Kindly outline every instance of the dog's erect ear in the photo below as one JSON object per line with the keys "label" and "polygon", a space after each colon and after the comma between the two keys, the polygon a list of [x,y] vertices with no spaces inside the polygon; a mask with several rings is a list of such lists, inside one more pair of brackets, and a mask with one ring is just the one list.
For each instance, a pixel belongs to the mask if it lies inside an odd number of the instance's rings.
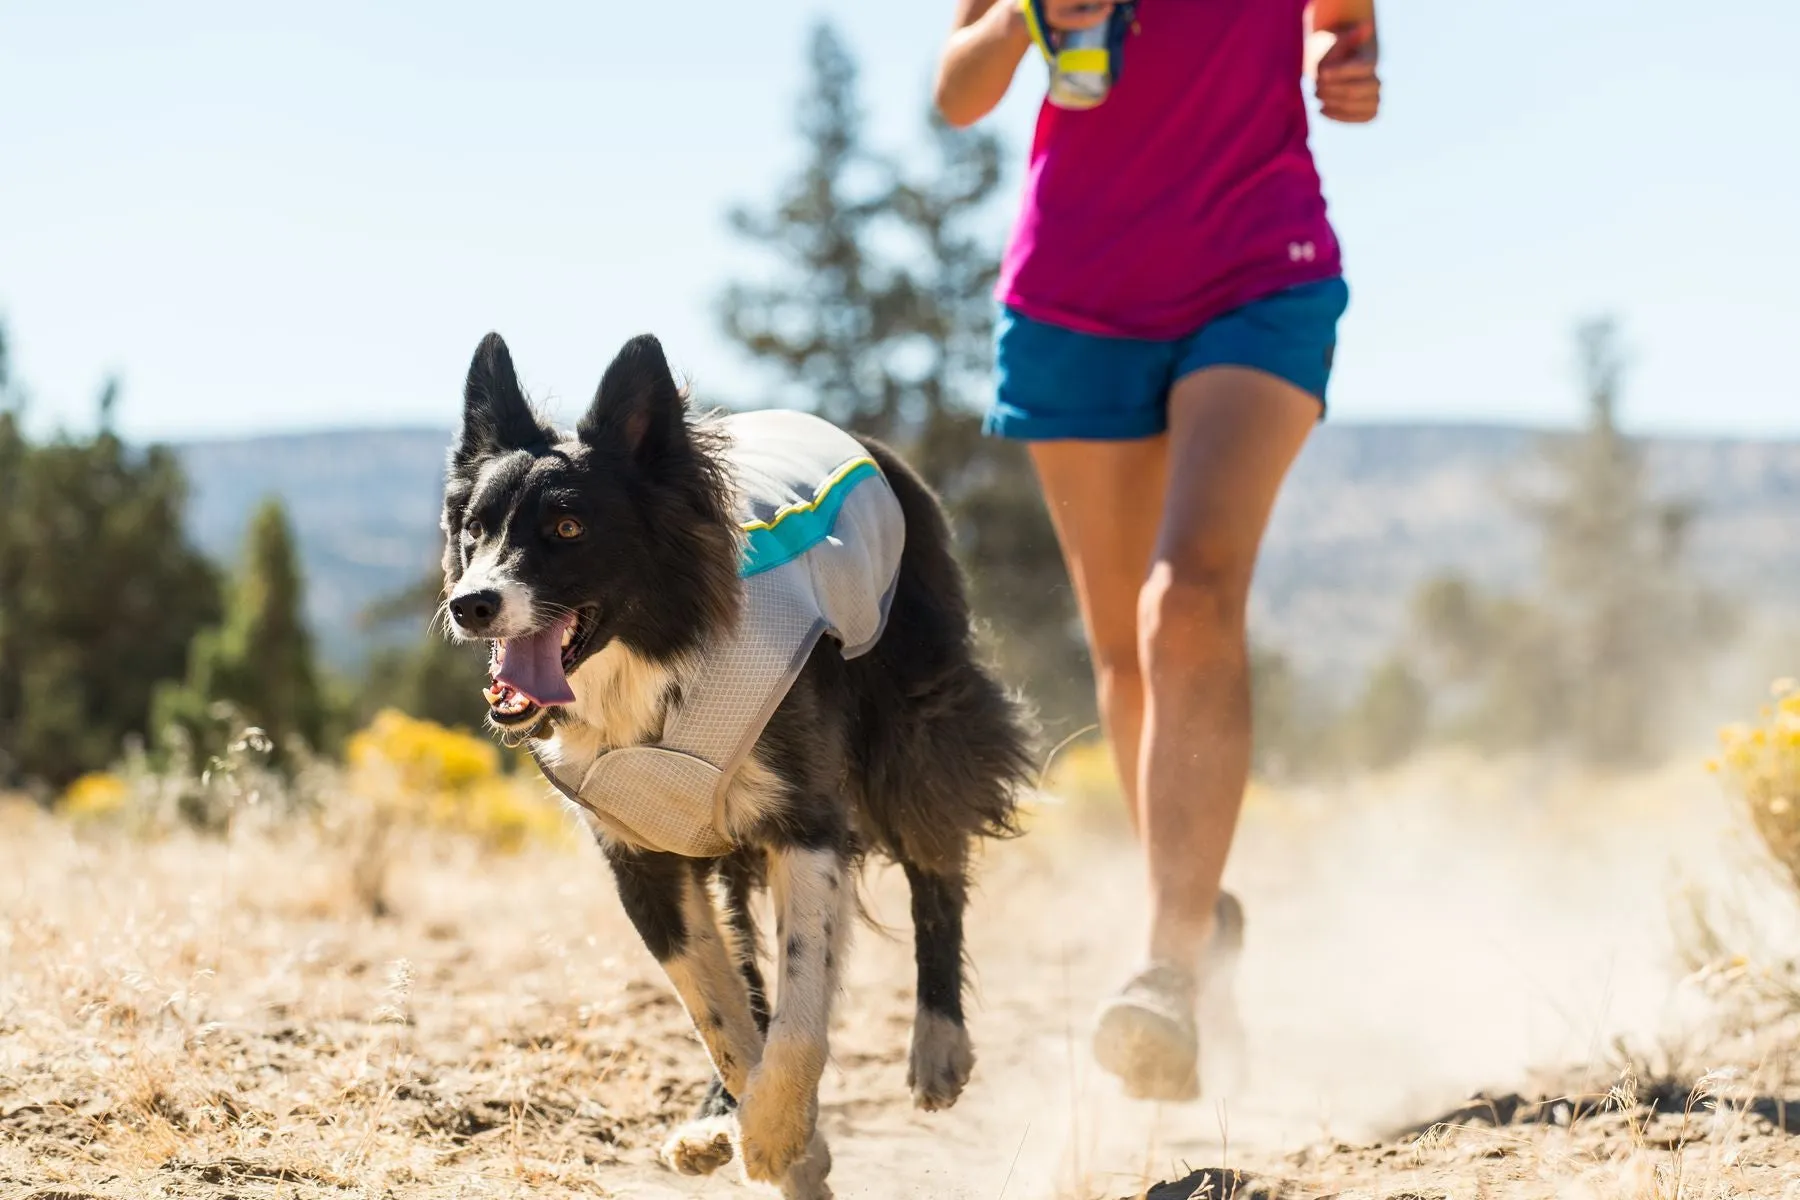
{"label": "dog's erect ear", "polygon": [[590,408],[577,424],[577,434],[587,446],[618,446],[642,464],[655,462],[687,445],[684,398],[673,377],[659,340],[647,333],[629,340],[606,370]]}
{"label": "dog's erect ear", "polygon": [[498,333],[489,333],[480,343],[471,362],[465,386],[463,423],[454,452],[455,462],[465,464],[487,454],[522,448],[543,443],[547,438],[522,394],[507,346]]}

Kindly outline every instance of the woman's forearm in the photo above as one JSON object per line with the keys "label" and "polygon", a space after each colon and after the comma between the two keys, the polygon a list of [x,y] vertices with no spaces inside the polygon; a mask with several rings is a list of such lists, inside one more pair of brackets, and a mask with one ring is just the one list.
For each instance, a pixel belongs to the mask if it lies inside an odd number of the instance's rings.
{"label": "woman's forearm", "polygon": [[959,27],[952,33],[941,58],[934,91],[935,104],[947,122],[956,127],[970,126],[993,110],[1005,96],[1018,65],[1032,43],[1022,14],[1013,0],[964,0],[959,13]]}

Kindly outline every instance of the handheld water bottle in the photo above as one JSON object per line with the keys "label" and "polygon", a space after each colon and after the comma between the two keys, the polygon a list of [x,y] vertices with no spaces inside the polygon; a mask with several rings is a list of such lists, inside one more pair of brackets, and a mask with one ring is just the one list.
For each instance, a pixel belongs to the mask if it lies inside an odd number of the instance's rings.
{"label": "handheld water bottle", "polygon": [[1074,110],[1093,109],[1105,100],[1122,72],[1124,39],[1133,26],[1136,1],[1115,4],[1106,21],[1089,29],[1070,31],[1053,30],[1047,23],[1044,0],[1019,0],[1032,39],[1043,54],[1049,67],[1048,99],[1054,106]]}

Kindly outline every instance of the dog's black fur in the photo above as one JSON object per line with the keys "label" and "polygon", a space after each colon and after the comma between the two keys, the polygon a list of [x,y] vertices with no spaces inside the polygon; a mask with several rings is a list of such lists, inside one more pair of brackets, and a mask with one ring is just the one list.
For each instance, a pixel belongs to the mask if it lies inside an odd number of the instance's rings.
{"label": "dog's black fur", "polygon": [[[963,921],[972,840],[1015,831],[1015,795],[1032,770],[1022,713],[976,656],[970,611],[942,509],[920,478],[887,447],[864,440],[905,513],[905,548],[885,633],[870,653],[848,662],[829,638],[820,642],[767,726],[752,758],[778,781],[775,798],[729,856],[711,860],[686,859],[600,838],[624,906],[654,958],[668,966],[699,936],[681,899],[696,881],[719,880],[715,893],[759,1034],[769,1035],[771,1018],[748,901],[785,851],[828,851],[845,869],[828,880],[834,891],[863,854],[873,852],[902,865],[912,893],[920,1019],[947,1020],[964,1039],[948,1078],[912,1081],[919,1104],[932,1109],[952,1103],[966,1078],[969,1058],[963,1026]],[[654,337],[629,342],[608,369],[573,438],[561,435],[533,416],[501,337],[491,334],[479,346],[468,373],[462,430],[451,454],[443,514],[447,594],[462,637],[541,627],[557,614],[579,613],[576,637],[564,660],[572,681],[586,662],[615,643],[674,678],[657,702],[664,714],[680,702],[679,663],[733,621],[739,605],[738,546],[716,427],[691,415]],[[567,708],[490,715],[503,736],[543,747],[577,716]],[[835,979],[834,951],[784,933],[779,947],[796,966],[823,953],[827,975]],[[736,1104],[722,1079],[715,1076],[700,1116],[729,1116]],[[497,570],[526,598],[530,613],[505,613],[506,590],[490,587]],[[485,609],[466,599],[465,573],[480,555]],[[703,1038],[722,1021],[717,1001],[700,1010],[684,995]]]}

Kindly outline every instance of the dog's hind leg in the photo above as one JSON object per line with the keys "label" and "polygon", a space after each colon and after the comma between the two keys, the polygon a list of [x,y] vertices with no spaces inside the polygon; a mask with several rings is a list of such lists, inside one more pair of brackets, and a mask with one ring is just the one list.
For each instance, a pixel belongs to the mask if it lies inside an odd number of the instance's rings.
{"label": "dog's hind leg", "polygon": [[[703,876],[708,864],[668,854],[639,853],[609,844],[606,849],[623,906],[650,952],[662,966],[696,1028],[727,1094],[740,1094],[761,1053],[761,1037],[744,979],[719,928]],[[681,1127],[664,1147],[664,1158],[672,1168],[687,1174],[708,1174],[731,1159],[731,1121],[727,1114]]]}
{"label": "dog's hind leg", "polygon": [[947,1108],[957,1101],[972,1072],[974,1057],[963,1014],[963,921],[967,892],[963,864],[959,861],[947,870],[929,870],[908,861],[902,865],[911,890],[917,974],[917,1003],[907,1081],[917,1107],[931,1112]]}
{"label": "dog's hind leg", "polygon": [[779,1184],[792,1197],[820,1197],[830,1194],[823,1181],[830,1157],[816,1127],[819,1082],[827,1059],[829,1021],[849,926],[851,880],[841,836],[779,846],[770,851],[769,880],[777,915],[778,1002],[773,1013],[761,1062],[751,1075],[739,1107],[740,1153],[746,1175],[753,1181]]}

